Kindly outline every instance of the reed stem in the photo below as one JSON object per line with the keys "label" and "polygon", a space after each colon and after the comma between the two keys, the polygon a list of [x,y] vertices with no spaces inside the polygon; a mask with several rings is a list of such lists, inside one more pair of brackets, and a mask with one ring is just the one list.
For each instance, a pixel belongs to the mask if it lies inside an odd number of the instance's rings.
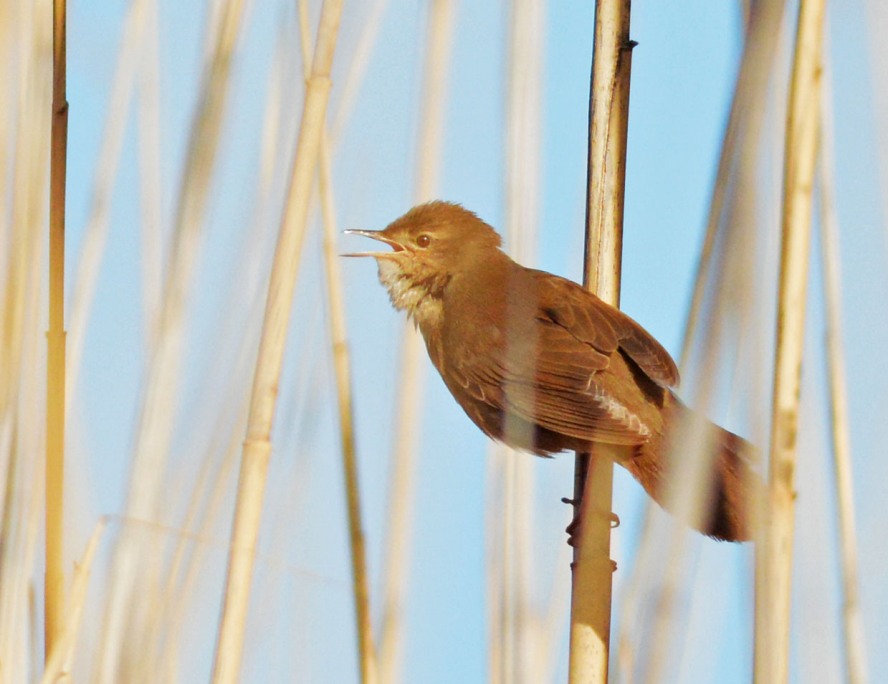
{"label": "reed stem", "polygon": [[817,159],[820,118],[821,51],[825,8],[825,0],[801,0],[799,12],[789,98],[785,145],[782,230],[777,319],[777,332],[773,389],[769,475],[770,488],[762,533],[756,556],[756,591],[754,681],[758,684],[778,684],[788,681],[792,563],[795,508],[794,472],[796,464],[801,370],[803,351],[812,208],[812,190]]}
{"label": "reed stem", "polygon": [[44,623],[45,657],[49,658],[61,633],[65,609],[65,596],[63,558],[65,403],[65,367],[66,343],[64,325],[65,212],[67,159],[68,105],[66,94],[66,0],[53,0],[53,83],[51,139],[50,187],[49,286],[49,315],[47,371],[46,446],[46,561],[44,593]]}
{"label": "reed stem", "polygon": [[[599,0],[596,4],[594,45],[590,99],[590,126],[587,180],[586,235],[584,285],[608,303],[619,305],[625,169],[632,44],[629,38],[631,0]],[[574,500],[578,502],[577,514],[580,527],[575,543],[572,581],[569,680],[572,684],[607,682],[610,644],[610,621],[613,565],[610,554],[613,464],[608,457],[577,453]]]}

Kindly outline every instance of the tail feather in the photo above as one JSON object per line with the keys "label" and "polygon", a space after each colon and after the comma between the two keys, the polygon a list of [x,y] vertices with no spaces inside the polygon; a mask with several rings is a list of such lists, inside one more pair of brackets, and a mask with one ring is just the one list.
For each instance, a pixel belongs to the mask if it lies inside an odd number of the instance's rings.
{"label": "tail feather", "polygon": [[[714,461],[710,467],[710,479],[707,495],[703,498],[702,513],[692,523],[698,530],[716,539],[728,541],[746,541],[752,539],[763,483],[750,462],[757,451],[753,445],[740,437],[712,423],[707,423],[711,432],[708,441]],[[669,459],[679,457],[670,455],[670,449],[679,448],[676,436],[690,411],[678,399],[670,395],[665,411],[666,417],[664,434],[637,448],[627,467],[652,498],[665,508],[669,508],[669,494],[670,484]]]}

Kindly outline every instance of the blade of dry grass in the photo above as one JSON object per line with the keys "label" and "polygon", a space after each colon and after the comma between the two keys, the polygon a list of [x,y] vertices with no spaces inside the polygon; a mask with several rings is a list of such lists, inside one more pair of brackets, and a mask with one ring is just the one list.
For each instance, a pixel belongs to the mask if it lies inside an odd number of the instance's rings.
{"label": "blade of dry grass", "polygon": [[51,139],[49,233],[49,317],[47,370],[46,447],[46,541],[44,597],[44,633],[46,658],[60,636],[65,608],[65,576],[63,562],[65,399],[65,349],[64,310],[65,236],[65,208],[67,164],[68,106],[66,95],[67,53],[66,42],[66,0],[53,0],[53,85]]}
{"label": "blade of dry grass", "polygon": [[796,459],[800,381],[803,347],[812,206],[811,195],[816,165],[821,101],[820,90],[821,58],[825,5],[824,0],[802,0],[800,4],[791,82],[785,146],[782,233],[769,471],[770,486],[767,517],[756,559],[756,594],[754,678],[757,683],[777,684],[788,681],[793,532],[795,508],[794,474]]}
{"label": "blade of dry grass", "polygon": [[[590,92],[590,120],[584,285],[615,306],[619,305],[626,150],[632,44],[629,38],[630,0],[597,0],[596,5],[592,81]],[[613,566],[610,556],[613,464],[609,458],[577,453],[574,499],[580,501],[575,510],[581,525],[575,544],[572,583],[569,682],[607,682],[610,644],[610,620]]]}
{"label": "blade of dry grass", "polygon": [[830,422],[834,465],[842,589],[844,597],[842,614],[846,681],[850,684],[865,684],[868,680],[864,625],[858,590],[858,555],[854,501],[853,471],[852,467],[842,319],[841,292],[841,278],[838,217],[835,206],[835,192],[833,142],[834,129],[831,105],[832,99],[830,70],[825,70],[823,80],[822,115],[820,133],[819,194],[819,223],[821,231],[821,245],[823,284],[825,299],[827,367],[830,401]]}
{"label": "blade of dry grass", "polygon": [[244,632],[271,445],[270,436],[274,415],[287,331],[313,181],[315,175],[331,83],[330,75],[342,6],[341,0],[324,0],[310,77],[308,81],[292,176],[274,258],[254,379],[246,437],[243,450],[224,601],[214,664],[213,681],[218,684],[238,681],[242,656]]}

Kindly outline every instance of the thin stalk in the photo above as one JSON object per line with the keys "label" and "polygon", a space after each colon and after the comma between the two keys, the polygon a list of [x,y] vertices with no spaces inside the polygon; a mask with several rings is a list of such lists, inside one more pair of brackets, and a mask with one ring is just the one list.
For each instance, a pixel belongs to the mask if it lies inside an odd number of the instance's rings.
{"label": "thin stalk", "polygon": [[349,533],[361,679],[366,684],[374,684],[378,679],[370,616],[369,584],[366,563],[366,554],[361,519],[360,493],[356,457],[351,390],[350,360],[347,339],[339,259],[336,249],[336,224],[332,192],[329,146],[326,134],[322,143],[320,184],[323,213],[324,235],[323,247],[330,307],[330,320],[334,367],[336,378],[344,478],[346,486]]}
{"label": "thin stalk", "polygon": [[[321,138],[319,168],[319,186],[323,220],[323,252],[329,308],[329,320],[337,393],[343,471],[345,483],[348,526],[352,567],[353,589],[361,680],[365,684],[374,684],[378,681],[376,657],[373,641],[370,613],[369,587],[364,536],[362,528],[359,480],[358,476],[351,385],[351,367],[347,336],[345,309],[339,257],[336,248],[337,233],[331,164],[330,141],[325,127]],[[303,61],[307,72],[310,59],[311,36],[308,27],[308,9],[306,0],[299,3],[300,25],[302,36]]]}
{"label": "thin stalk", "polygon": [[[600,0],[596,3],[594,47],[590,96],[590,125],[587,188],[584,285],[613,306],[619,304],[625,171],[632,44],[629,38],[631,0]],[[613,462],[605,456],[577,453],[574,500],[579,500],[577,513],[581,531],[575,542],[572,582],[569,682],[607,682],[610,641],[610,620],[613,566],[610,556],[610,535],[612,500]]]}
{"label": "thin stalk", "polygon": [[842,589],[844,596],[842,616],[846,681],[850,684],[865,684],[868,680],[866,660],[864,627],[858,588],[858,561],[851,452],[844,350],[842,328],[841,283],[838,217],[834,201],[835,194],[833,144],[833,125],[831,105],[830,71],[826,71],[823,88],[823,109],[820,133],[819,223],[821,230],[821,245],[823,284],[825,298],[827,366],[830,401],[830,422],[834,462]]}
{"label": "thin stalk", "polygon": [[[403,615],[411,555],[415,499],[415,474],[423,403],[422,392],[427,364],[422,339],[411,323],[404,323],[401,344],[399,390],[395,415],[395,446],[392,460],[388,500],[390,504],[386,531],[380,646],[380,677],[383,682],[399,682],[404,640]],[[425,61],[422,78],[423,87],[417,144],[415,202],[419,203],[433,199],[438,190],[442,151],[450,59],[457,2],[453,0],[435,0],[429,6]]]}
{"label": "thin stalk", "polygon": [[820,94],[821,58],[825,0],[801,0],[789,98],[785,148],[781,252],[777,320],[777,333],[773,393],[769,473],[770,487],[766,522],[756,558],[756,594],[754,682],[777,684],[788,681],[792,559],[795,505],[794,474],[796,462],[801,367],[802,363],[812,209],[812,189],[817,158],[821,100]]}
{"label": "thin stalk", "polygon": [[71,660],[85,600],[94,558],[107,521],[103,518],[97,524],[88,542],[81,561],[77,564],[72,583],[70,607],[65,617],[64,623],[52,651],[48,653],[46,664],[40,684],[50,684],[70,678]]}
{"label": "thin stalk", "polygon": [[310,77],[307,84],[301,124],[290,185],[273,262],[256,366],[245,441],[243,449],[227,574],[224,605],[216,648],[213,676],[214,684],[229,684],[238,680],[242,657],[244,633],[271,446],[270,438],[276,405],[287,331],[314,177],[316,170],[331,84],[330,76],[343,0],[325,0],[322,7]]}
{"label": "thin stalk", "polygon": [[46,498],[46,559],[44,608],[45,657],[49,657],[60,635],[65,608],[63,556],[65,402],[64,262],[65,258],[65,217],[68,103],[66,97],[66,0],[53,0],[53,81],[50,178],[49,295],[49,317],[47,370]]}

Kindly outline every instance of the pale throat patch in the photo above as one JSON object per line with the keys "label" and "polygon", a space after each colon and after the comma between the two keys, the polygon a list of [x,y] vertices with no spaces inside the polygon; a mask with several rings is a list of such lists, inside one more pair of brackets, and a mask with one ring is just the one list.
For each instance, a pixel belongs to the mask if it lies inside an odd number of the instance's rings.
{"label": "pale throat patch", "polygon": [[427,287],[416,282],[405,274],[398,264],[390,259],[377,258],[379,281],[387,289],[391,301],[394,307],[399,310],[406,310],[409,316],[420,326],[431,324],[435,324],[440,321],[443,311],[443,305],[440,299],[432,295]]}

